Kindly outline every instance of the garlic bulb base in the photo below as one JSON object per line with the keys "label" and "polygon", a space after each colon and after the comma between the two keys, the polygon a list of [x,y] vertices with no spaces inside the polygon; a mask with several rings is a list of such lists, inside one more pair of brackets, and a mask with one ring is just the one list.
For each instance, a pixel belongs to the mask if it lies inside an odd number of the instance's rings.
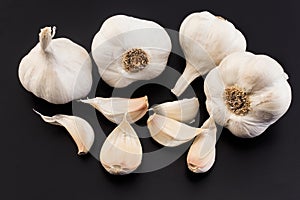
{"label": "garlic bulb base", "polygon": [[149,58],[147,54],[143,49],[138,48],[134,48],[125,52],[122,57],[122,64],[125,71],[130,72],[138,72],[142,70],[147,66],[149,62]]}
{"label": "garlic bulb base", "polygon": [[192,81],[201,75],[197,69],[191,65],[189,64],[187,64],[185,69],[182,75],[180,76],[173,89],[171,89],[171,92],[177,96],[177,97],[181,95],[186,89]]}
{"label": "garlic bulb base", "polygon": [[245,115],[251,110],[250,107],[251,101],[250,103],[249,97],[246,92],[242,89],[236,86],[232,86],[225,88],[224,97],[225,95],[225,102],[227,106],[228,109],[232,112],[237,115],[241,115],[241,116]]}

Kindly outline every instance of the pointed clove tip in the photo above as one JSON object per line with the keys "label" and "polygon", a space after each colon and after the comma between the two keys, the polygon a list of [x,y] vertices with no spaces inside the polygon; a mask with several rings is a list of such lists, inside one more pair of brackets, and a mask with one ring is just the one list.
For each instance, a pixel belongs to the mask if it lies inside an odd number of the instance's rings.
{"label": "pointed clove tip", "polygon": [[31,109],[37,114],[41,116],[42,116],[42,114],[33,108]]}

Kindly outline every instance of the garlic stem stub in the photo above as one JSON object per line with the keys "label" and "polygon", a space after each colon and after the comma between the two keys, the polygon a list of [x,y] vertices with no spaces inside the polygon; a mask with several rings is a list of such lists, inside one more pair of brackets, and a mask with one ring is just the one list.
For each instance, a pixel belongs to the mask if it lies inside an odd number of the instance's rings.
{"label": "garlic stem stub", "polygon": [[192,122],[195,118],[199,110],[199,105],[198,98],[194,97],[192,98],[179,100],[160,104],[153,107],[153,111],[157,114],[182,122],[188,122],[186,123]]}
{"label": "garlic stem stub", "polygon": [[78,101],[85,103],[92,105],[92,106],[100,112],[109,120],[114,123],[119,124],[122,122],[125,115],[126,114],[127,121],[130,123],[133,123],[140,119],[147,113],[148,109],[148,100],[147,95],[143,97],[129,99],[131,98],[121,98],[115,97],[107,98],[97,97],[92,99],[80,100]]}
{"label": "garlic stem stub", "polygon": [[124,116],[123,120],[109,135],[106,139],[101,149],[100,154],[100,161],[105,170],[114,175],[123,175],[128,174],[134,171],[141,164],[142,158],[142,147],[138,137],[136,133],[132,127],[128,122],[126,116]]}
{"label": "garlic stem stub", "polygon": [[187,159],[187,163],[189,170],[190,170],[195,173],[203,173],[208,171],[213,165],[215,161],[216,151],[215,147],[216,143],[216,137],[217,129],[214,121],[213,118],[209,118],[201,127],[202,131],[195,139],[192,144],[188,152]]}
{"label": "garlic stem stub", "polygon": [[279,63],[270,57],[265,55],[257,55],[247,52],[234,53],[228,56],[221,62],[219,66],[209,72],[204,83],[204,90],[207,98],[206,102],[207,110],[217,123],[229,129],[236,136],[244,138],[250,138],[255,137],[263,133],[269,126],[277,121],[288,109],[290,105],[292,97],[291,88],[287,81],[288,77]]}
{"label": "garlic stem stub", "polygon": [[88,153],[90,149],[94,142],[95,135],[93,129],[89,123],[85,120],[79,117],[59,114],[51,117],[45,116],[35,110],[34,110],[44,121],[51,124],[65,127],[73,139],[77,146],[78,150],[78,155],[83,155]]}
{"label": "garlic stem stub", "polygon": [[180,96],[194,79],[209,72],[212,69],[219,65],[222,59],[233,52],[244,52],[246,49],[246,40],[242,33],[230,22],[221,17],[216,16],[206,11],[193,13],[186,17],[180,26],[179,35],[180,44],[184,53],[186,60],[186,68],[174,87],[171,91],[177,96]]}
{"label": "garlic stem stub", "polygon": [[147,121],[147,126],[149,130],[151,137],[157,142],[162,145],[170,147],[174,147],[185,143],[191,140],[196,136],[201,133],[201,129],[186,125],[186,124],[182,123],[170,118],[158,114],[154,114],[149,117]]}
{"label": "garlic stem stub", "polygon": [[31,92],[36,96],[41,98],[51,103],[58,104],[62,104],[67,103],[73,100],[85,97],[90,91],[92,84],[92,64],[91,59],[87,51],[82,47],[66,38],[61,38],[53,39],[56,28],[46,27],[41,29],[39,36],[39,42],[21,61],[19,65],[18,75],[21,83],[25,89]]}
{"label": "garlic stem stub", "polygon": [[103,23],[99,31],[95,36],[92,43],[92,55],[97,65],[100,76],[106,83],[113,87],[118,88],[125,87],[134,82],[140,80],[149,80],[154,78],[161,74],[164,70],[172,47],[170,38],[165,29],[158,24],[152,21],[140,19],[123,15],[117,15],[109,18]]}

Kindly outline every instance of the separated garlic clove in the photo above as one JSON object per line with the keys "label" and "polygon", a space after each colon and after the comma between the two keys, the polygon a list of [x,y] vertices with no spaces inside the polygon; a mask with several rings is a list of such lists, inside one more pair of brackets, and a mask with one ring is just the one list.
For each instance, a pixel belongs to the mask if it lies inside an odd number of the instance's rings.
{"label": "separated garlic clove", "polygon": [[193,121],[197,114],[199,110],[199,104],[198,99],[194,97],[195,98],[186,99],[170,102],[163,103],[155,106],[154,108],[153,106],[153,111],[158,114],[178,121],[185,122],[189,122]]}
{"label": "separated garlic clove", "polygon": [[62,104],[87,96],[92,86],[92,64],[90,56],[85,49],[68,39],[64,38],[53,39],[55,32],[55,27],[44,27],[39,34],[39,42],[21,61],[19,67],[19,78],[21,83],[25,89],[31,92],[38,97],[42,98],[51,103],[58,104]]}
{"label": "separated garlic clove", "polygon": [[119,98],[115,97],[107,98],[97,97],[92,99],[80,100],[81,102],[86,103],[91,105],[104,115],[107,119],[117,124],[121,123],[123,119],[125,114],[126,114],[127,120],[129,123],[133,123],[140,119],[141,118],[147,113],[148,109],[148,100],[147,95],[143,97],[130,99],[128,98]]}
{"label": "separated garlic clove", "polygon": [[117,175],[121,175],[128,174],[135,170],[141,164],[142,158],[142,147],[138,137],[136,133],[132,127],[128,122],[125,116],[122,122],[114,129],[106,139],[101,149],[100,154],[100,161],[105,170],[112,174]]}
{"label": "separated garlic clove", "polygon": [[250,138],[255,137],[263,133],[269,126],[277,121],[280,117],[284,115],[290,106],[292,97],[291,88],[287,81],[288,77],[279,63],[268,56],[264,55],[257,55],[247,52],[241,52],[239,53],[234,53],[228,56],[222,61],[218,67],[210,71],[205,80],[204,85],[204,90],[207,98],[206,102],[207,110],[217,123],[227,128],[236,136],[244,138]]}
{"label": "separated garlic clove", "polygon": [[202,173],[208,171],[213,165],[215,160],[216,148],[215,150],[216,140],[216,135],[217,129],[214,121],[213,118],[209,118],[203,125],[201,128],[202,130],[201,134],[198,135],[193,142],[193,143],[190,148],[187,157],[187,163],[188,167],[192,172],[197,173]]}
{"label": "separated garlic clove", "polygon": [[187,142],[191,140],[196,136],[201,133],[201,129],[189,126],[183,123],[181,123],[173,119],[165,117],[161,115],[157,114],[154,114],[149,117],[147,124],[150,133],[153,139],[159,143],[165,146],[172,147],[180,145]]}
{"label": "separated garlic clove", "polygon": [[113,87],[120,88],[125,87],[134,82],[140,80],[149,80],[155,78],[163,72],[166,66],[171,49],[171,40],[164,28],[154,22],[140,19],[123,15],[117,15],[109,18],[103,23],[99,31],[95,36],[92,43],[92,55],[98,68],[99,74],[106,83]]}
{"label": "separated garlic clove", "polygon": [[51,117],[45,116],[38,112],[34,110],[38,115],[40,115],[43,120],[48,123],[65,127],[75,142],[77,146],[78,150],[78,155],[83,155],[88,153],[90,149],[93,144],[95,135],[93,129],[89,123],[85,120],[79,117],[59,114]]}
{"label": "separated garlic clove", "polygon": [[220,17],[214,15],[206,11],[202,12],[191,14],[185,18],[181,25],[179,33],[180,44],[183,50],[187,62],[186,67],[183,73],[172,90],[171,90],[176,96],[180,96],[194,79],[209,72],[212,69],[218,65],[224,57],[234,52],[242,52],[246,50],[246,40],[240,31],[236,29],[232,23]]}

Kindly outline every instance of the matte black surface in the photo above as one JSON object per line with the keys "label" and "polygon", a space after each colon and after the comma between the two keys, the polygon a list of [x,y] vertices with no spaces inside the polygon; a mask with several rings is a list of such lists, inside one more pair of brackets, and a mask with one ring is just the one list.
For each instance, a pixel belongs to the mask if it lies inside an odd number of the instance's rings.
{"label": "matte black surface", "polygon": [[[151,1],[80,1],[81,3],[44,0],[40,1],[0,1],[1,72],[1,127],[1,145],[2,153],[1,166],[3,174],[1,178],[2,185],[0,199],[70,199],[74,200],[95,199],[229,199],[300,199],[300,157],[299,150],[300,146],[299,121],[299,75],[300,71],[299,50],[300,41],[299,14],[299,6],[296,1],[211,1]],[[193,174],[188,171],[185,162],[185,155],[169,166],[156,172],[118,177],[112,176],[105,172],[98,161],[90,155],[80,157],[76,155],[76,147],[64,129],[44,123],[31,109],[36,108],[50,115],[59,113],[72,114],[71,104],[59,106],[50,104],[35,97],[26,91],[19,83],[17,72],[20,60],[37,42],[39,29],[46,25],[56,25],[58,28],[56,37],[66,36],[89,50],[93,36],[107,17],[121,13],[155,21],[167,28],[178,30],[183,19],[192,12],[206,10],[225,17],[231,21],[246,35],[249,51],[267,54],[278,60],[290,77],[289,81],[293,90],[293,101],[288,113],[261,136],[254,139],[238,139],[224,129],[220,139],[217,144],[217,154],[216,163],[209,173],[202,175]],[[170,60],[171,66],[182,71],[185,63],[179,59]],[[201,80],[193,85],[202,97],[201,103],[204,108],[204,101]],[[145,145],[154,145],[148,149],[160,148],[147,141]]]}

